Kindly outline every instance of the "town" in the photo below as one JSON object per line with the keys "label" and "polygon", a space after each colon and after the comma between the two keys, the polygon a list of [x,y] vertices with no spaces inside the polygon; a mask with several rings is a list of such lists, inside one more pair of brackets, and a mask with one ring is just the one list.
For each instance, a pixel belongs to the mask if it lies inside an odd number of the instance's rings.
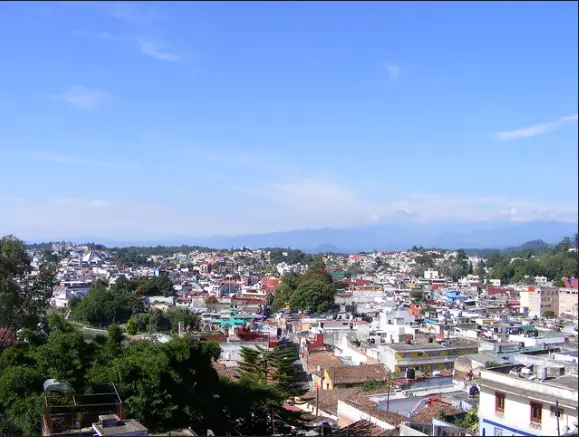
{"label": "town", "polygon": [[[12,419],[16,427],[3,429],[3,434],[40,432],[44,435],[200,435],[376,435],[427,436],[514,435],[578,435],[578,348],[577,337],[578,299],[576,235],[552,246],[536,241],[505,252],[448,251],[413,247],[406,252],[312,255],[288,248],[219,250],[193,247],[109,248],[96,244],[49,243],[28,245],[23,255],[31,264],[25,277],[40,281],[52,266],[51,284],[45,284],[50,330],[46,344],[12,321],[7,310],[0,329],[0,402],[6,422]],[[252,378],[280,390],[280,414],[266,413],[263,424],[218,429],[206,419],[172,420],[172,401],[150,390],[163,390],[163,384],[150,382],[153,363],[135,366],[132,385],[110,373],[109,389],[79,393],[79,378],[96,378],[97,370],[78,377],[84,357],[72,354],[67,348],[83,345],[62,344],[67,358],[76,362],[69,370],[58,369],[58,354],[37,368],[48,369],[35,393],[18,388],[16,366],[28,363],[24,356],[34,342],[47,349],[58,331],[81,332],[81,343],[100,344],[111,354],[102,356],[103,365],[122,369],[154,347],[177,348],[179,339],[215,346],[209,370],[234,386]],[[0,264],[11,257],[20,243],[14,237],[5,237],[0,244]],[[38,417],[16,419],[23,407],[19,395],[31,405],[39,401]],[[278,370],[273,374],[260,370],[262,357]],[[282,379],[279,373],[284,359],[292,363]],[[180,390],[204,390],[202,380]],[[114,365],[123,348],[134,352]],[[169,384],[189,384],[187,377],[175,378]]]}

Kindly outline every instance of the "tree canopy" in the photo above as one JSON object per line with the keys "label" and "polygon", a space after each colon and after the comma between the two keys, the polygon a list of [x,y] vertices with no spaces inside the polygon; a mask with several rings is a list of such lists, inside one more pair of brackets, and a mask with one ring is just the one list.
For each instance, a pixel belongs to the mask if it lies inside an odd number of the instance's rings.
{"label": "tree canopy", "polygon": [[292,310],[306,310],[312,312],[323,312],[331,310],[334,304],[335,291],[339,288],[340,284],[334,282],[331,275],[327,270],[321,268],[311,267],[303,276],[295,273],[289,273],[282,276],[279,286],[276,290],[271,310],[276,311],[282,308],[288,303]]}
{"label": "tree canopy", "polygon": [[[1,327],[18,331],[19,342],[7,341],[0,344],[0,435],[40,435],[43,406],[43,382],[51,377],[71,385],[76,393],[89,393],[106,384],[114,383],[125,405],[127,416],[137,419],[153,433],[190,427],[200,435],[205,435],[210,428],[216,435],[271,435],[277,430],[284,430],[298,419],[299,414],[286,411],[282,406],[287,397],[295,392],[291,382],[295,374],[291,364],[296,359],[291,353],[277,350],[267,356],[267,361],[272,364],[275,386],[270,386],[247,374],[236,382],[220,378],[212,363],[220,356],[220,346],[215,342],[198,340],[187,334],[163,344],[147,340],[127,344],[119,325],[109,324],[106,335],[89,340],[74,326],[54,311],[48,311],[47,303],[53,283],[53,275],[48,267],[35,276],[30,276],[30,261],[21,242],[13,237],[5,237],[0,242],[0,267]],[[108,288],[102,284],[96,284],[74,310],[98,323],[128,319],[149,318],[148,323],[158,324],[165,317],[170,331],[180,322],[190,327],[197,320],[179,307],[164,314],[157,312],[129,316],[138,302],[135,290],[118,285]]]}
{"label": "tree canopy", "polygon": [[490,254],[487,259],[487,265],[490,269],[489,277],[493,279],[500,279],[502,283],[532,282],[534,276],[544,276],[556,282],[565,277],[572,277],[577,275],[577,254],[568,250],[576,245],[577,233],[573,238],[567,237],[555,246],[531,245],[522,247],[518,249],[501,253],[497,251]]}
{"label": "tree canopy", "polygon": [[23,242],[12,236],[7,236],[0,239],[0,328],[4,328],[0,333],[0,348],[10,342],[14,333],[21,329],[36,329],[38,324],[42,322],[49,304],[55,277],[55,266],[51,264],[43,264],[36,275],[32,275],[31,261],[25,249]]}

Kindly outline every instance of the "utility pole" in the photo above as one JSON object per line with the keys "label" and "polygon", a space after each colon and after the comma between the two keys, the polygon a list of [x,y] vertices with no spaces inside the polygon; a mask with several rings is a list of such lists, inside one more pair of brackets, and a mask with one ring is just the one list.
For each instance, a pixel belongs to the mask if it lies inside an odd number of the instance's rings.
{"label": "utility pole", "polygon": [[387,400],[386,411],[389,412],[390,397],[391,387],[391,375],[390,371],[388,371],[387,375],[387,387],[388,391],[387,392]]}
{"label": "utility pole", "polygon": [[319,410],[319,387],[316,387],[316,414],[314,415],[318,416]]}
{"label": "utility pole", "polygon": [[557,424],[557,436],[560,436],[560,420],[559,416],[560,416],[558,400],[556,400],[555,405],[555,412]]}

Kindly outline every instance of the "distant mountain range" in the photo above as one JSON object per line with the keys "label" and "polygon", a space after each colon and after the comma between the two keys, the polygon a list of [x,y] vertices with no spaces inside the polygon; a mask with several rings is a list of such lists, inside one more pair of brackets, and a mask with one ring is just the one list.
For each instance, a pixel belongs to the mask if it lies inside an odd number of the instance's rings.
{"label": "distant mountain range", "polygon": [[298,249],[311,253],[329,252],[340,253],[353,253],[376,250],[387,251],[397,251],[409,249],[413,246],[422,246],[427,248],[456,249],[462,248],[477,249],[505,249],[511,247],[516,247],[533,240],[541,240],[548,244],[556,244],[566,236],[572,237],[578,230],[577,223],[551,221],[518,223],[500,222],[437,223],[432,224],[398,223],[386,223],[360,226],[344,229],[331,228],[296,230],[282,232],[228,236],[201,237],[197,238],[176,236],[157,241],[133,241],[124,242],[91,238],[82,240],[76,237],[75,242],[95,241],[109,247],[120,246],[192,245],[224,249],[244,247],[256,248],[277,247]]}

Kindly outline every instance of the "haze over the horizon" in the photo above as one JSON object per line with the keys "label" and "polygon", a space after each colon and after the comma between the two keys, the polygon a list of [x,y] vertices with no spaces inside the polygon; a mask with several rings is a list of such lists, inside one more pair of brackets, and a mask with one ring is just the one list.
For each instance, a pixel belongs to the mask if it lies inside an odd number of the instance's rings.
{"label": "haze over the horizon", "polygon": [[578,187],[578,9],[577,2],[362,3],[358,2],[214,2],[184,3],[8,2],[0,4],[0,100],[0,161],[0,235],[11,233],[26,239],[58,239],[87,235],[128,240],[180,235],[194,236],[269,232],[305,228],[344,227],[396,220],[401,216],[416,223],[487,221],[577,221]]}

